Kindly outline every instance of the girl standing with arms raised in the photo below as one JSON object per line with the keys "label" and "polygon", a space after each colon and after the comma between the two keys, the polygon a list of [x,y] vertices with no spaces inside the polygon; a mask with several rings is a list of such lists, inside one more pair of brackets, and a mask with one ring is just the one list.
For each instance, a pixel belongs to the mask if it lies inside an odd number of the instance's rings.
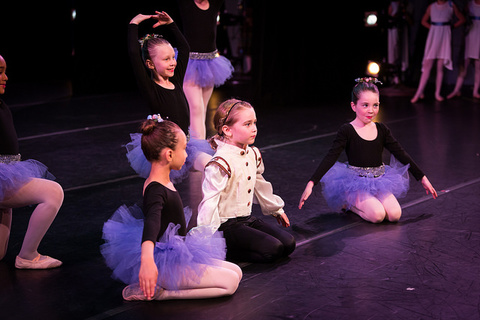
{"label": "girl standing with arms raised", "polygon": [[205,179],[203,185],[203,199],[200,205],[197,222],[199,226],[208,225],[223,232],[227,246],[227,260],[258,262],[272,262],[280,258],[289,256],[295,250],[295,239],[290,233],[256,218],[251,215],[254,198],[259,203],[264,215],[270,215],[276,218],[279,224],[287,227],[291,224],[283,209],[284,203],[280,197],[273,194],[272,185],[263,178],[264,164],[259,150],[255,147],[250,147],[254,142],[257,134],[256,117],[253,107],[249,103],[239,100],[231,99],[222,103],[218,108],[214,117],[214,123],[217,133],[211,140],[212,146],[216,149],[216,153],[205,169]]}
{"label": "girl standing with arms raised", "polygon": [[[54,179],[42,163],[32,160],[21,161],[18,140],[11,112],[6,103],[0,100],[0,260],[5,256],[8,244],[12,219],[12,209],[32,205],[37,205],[32,213],[22,246],[15,262],[16,269],[46,269],[58,267],[63,263],[51,257],[39,254],[37,250],[40,243],[56,216],[63,202],[63,188],[57,183],[48,179]],[[0,94],[4,94],[8,78],[6,74],[7,65],[4,59],[0,55]]]}
{"label": "girl standing with arms raised", "polygon": [[[132,19],[128,28],[128,50],[135,77],[142,95],[147,101],[153,114],[160,114],[162,118],[172,121],[180,127],[187,137],[189,137],[190,115],[189,106],[183,90],[183,81],[189,58],[189,45],[175,23],[167,13],[157,11],[155,15],[147,15],[139,14]],[[205,140],[188,139],[188,150],[189,157],[186,164],[181,171],[174,172],[172,178],[175,183],[180,181],[187,176],[189,171],[192,167],[198,170],[203,170],[204,165],[211,157],[213,151]],[[127,145],[127,157],[133,169],[142,177],[148,177],[150,170],[150,164],[145,157],[141,149],[140,142],[141,134],[131,134],[132,142]],[[172,36],[171,44],[161,36],[154,34],[148,35],[141,40],[139,46],[138,35],[138,24],[152,19],[157,21],[152,28],[164,26]],[[172,44],[178,49],[177,57]]]}
{"label": "girl standing with arms raised", "polygon": [[444,0],[438,0],[427,7],[427,10],[423,17],[421,22],[429,31],[426,43],[422,65],[422,72],[417,90],[414,96],[411,100],[413,104],[424,97],[424,90],[426,86],[435,60],[437,61],[435,88],[435,99],[442,102],[444,99],[441,95],[441,88],[443,80],[443,67],[452,70],[451,43],[451,26],[453,15],[457,17],[458,21],[453,26],[454,28],[460,26],[465,22],[465,18],[458,9],[456,5],[450,1]]}
{"label": "girl standing with arms raised", "polygon": [[113,276],[129,285],[122,291],[125,300],[139,300],[198,299],[230,295],[235,292],[242,277],[241,269],[236,265],[221,260],[225,257],[225,241],[217,234],[206,232],[201,228],[194,228],[187,235],[185,217],[181,199],[170,178],[170,170],[180,170],[187,156],[186,151],[186,136],[179,126],[170,121],[163,121],[159,116],[154,116],[142,124],[142,148],[147,158],[152,163],[152,169],[144,185],[143,214],[138,207],[120,207],[106,223],[103,228],[105,243],[101,249],[108,266],[113,270]]}
{"label": "girl standing with arms raised", "polygon": [[183,31],[190,46],[190,50],[188,66],[186,72],[183,87],[184,91],[189,103],[190,108],[191,130],[192,137],[198,139],[206,139],[206,115],[208,103],[213,92],[213,88],[222,85],[225,81],[231,77],[234,69],[229,60],[224,57],[219,55],[216,45],[217,16],[224,0],[178,0],[179,7],[182,20]]}
{"label": "girl standing with arms raised", "polygon": [[[386,125],[373,121],[378,113],[379,109],[379,92],[376,85],[379,81],[374,78],[359,78],[353,89],[352,94],[351,108],[356,114],[356,118],[351,122],[341,126],[331,148],[320,164],[308,183],[299,202],[300,210],[311,194],[313,188],[318,182],[322,182],[323,194],[330,208],[335,211],[346,210],[351,210],[367,221],[378,223],[386,219],[392,222],[398,221],[401,216],[401,208],[397,198],[405,195],[409,187],[408,170],[421,182],[427,193],[431,193],[433,198],[437,198],[437,193],[423,172],[395,139]],[[390,165],[383,164],[382,155],[384,147],[393,155]],[[344,149],[348,160],[347,164],[336,162]],[[401,162],[400,165],[394,158]]]}

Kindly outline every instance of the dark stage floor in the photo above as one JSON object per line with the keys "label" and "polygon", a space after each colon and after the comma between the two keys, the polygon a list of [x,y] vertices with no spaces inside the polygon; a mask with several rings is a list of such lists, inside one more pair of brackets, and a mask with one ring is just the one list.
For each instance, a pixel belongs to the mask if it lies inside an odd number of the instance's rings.
{"label": "dark stage floor", "polygon": [[[112,279],[99,251],[103,224],[120,205],[140,203],[143,180],[137,177],[127,163],[123,146],[148,112],[136,93],[128,93],[89,97],[79,97],[32,105],[15,105],[14,97],[7,95],[2,98],[12,107],[21,143],[22,157],[37,159],[48,165],[66,191],[64,205],[41,245],[40,252],[60,259],[65,263],[61,268],[47,271],[27,271],[14,269],[14,259],[20,248],[31,208],[15,209],[11,237],[7,255],[0,263],[0,319],[223,319],[480,319],[480,102],[465,98],[439,103],[429,100],[415,105],[409,104],[409,97],[381,97],[382,106],[378,120],[387,124],[398,139],[425,172],[441,195],[436,201],[425,195],[420,183],[412,181],[408,195],[400,201],[404,210],[400,223],[384,223],[376,225],[362,221],[356,215],[334,213],[329,210],[318,188],[301,212],[296,207],[306,182],[327,150],[338,127],[353,116],[346,100],[315,106],[296,106],[264,109],[256,105],[260,133],[256,144],[262,151],[266,166],[265,178],[273,183],[276,193],[283,197],[292,225],[288,230],[297,237],[298,247],[289,260],[269,265],[243,264],[244,277],[235,296],[220,299],[154,302],[125,302],[120,295],[124,285]],[[234,85],[222,89],[214,101],[233,95],[247,98]],[[190,200],[190,186],[188,181],[178,186],[186,205]]]}

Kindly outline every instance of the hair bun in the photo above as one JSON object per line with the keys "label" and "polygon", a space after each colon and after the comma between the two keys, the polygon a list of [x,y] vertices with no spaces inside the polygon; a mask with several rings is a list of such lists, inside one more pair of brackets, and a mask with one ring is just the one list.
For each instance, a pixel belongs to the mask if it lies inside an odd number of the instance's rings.
{"label": "hair bun", "polygon": [[143,122],[140,128],[140,132],[144,135],[148,135],[152,133],[154,130],[156,126],[157,122],[153,120],[150,119]]}

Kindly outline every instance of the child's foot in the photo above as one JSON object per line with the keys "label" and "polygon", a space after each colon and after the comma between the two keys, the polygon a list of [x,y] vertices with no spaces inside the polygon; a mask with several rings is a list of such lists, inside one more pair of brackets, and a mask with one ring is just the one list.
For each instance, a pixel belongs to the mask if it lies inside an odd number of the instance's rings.
{"label": "child's foot", "polygon": [[445,100],[444,99],[441,95],[440,95],[435,95],[435,99],[440,102]]}
{"label": "child's foot", "polygon": [[455,97],[460,97],[461,93],[460,95],[460,92],[453,91],[453,92],[448,95],[447,98],[447,99],[451,99]]}
{"label": "child's foot", "polygon": [[424,98],[424,95],[422,94],[420,95],[416,95],[411,99],[411,103],[415,103],[419,100]]}
{"label": "child's foot", "polygon": [[49,269],[58,267],[62,265],[62,262],[58,260],[48,256],[42,255],[39,254],[37,257],[32,260],[30,260],[24,259],[18,256],[16,257],[15,266],[18,269]]}
{"label": "child's foot", "polygon": [[132,284],[127,286],[123,289],[122,294],[123,298],[128,301],[144,301],[157,300],[161,300],[160,297],[164,291],[164,289],[159,287],[156,288],[155,293],[152,299],[149,299],[145,296],[138,283],[134,284]]}
{"label": "child's foot", "polygon": [[134,284],[131,284],[125,287],[122,292],[123,299],[130,301],[148,300],[145,296],[138,283]]}
{"label": "child's foot", "polygon": [[473,93],[473,98],[478,99],[480,99],[480,94],[479,93],[475,93],[474,95]]}

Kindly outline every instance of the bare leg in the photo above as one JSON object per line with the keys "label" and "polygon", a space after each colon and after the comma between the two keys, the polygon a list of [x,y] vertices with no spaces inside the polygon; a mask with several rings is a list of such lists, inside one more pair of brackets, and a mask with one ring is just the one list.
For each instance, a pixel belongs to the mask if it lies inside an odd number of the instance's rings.
{"label": "bare leg", "polygon": [[355,205],[356,206],[350,209],[357,214],[365,220],[374,223],[378,223],[382,222],[385,218],[387,214],[383,205],[379,200],[370,194],[365,194],[358,195]]}
{"label": "bare leg", "polygon": [[476,59],[474,63],[475,69],[474,84],[473,93],[473,97],[479,99],[480,99],[480,91],[479,93],[480,85],[480,59]]}
{"label": "bare leg", "polygon": [[155,298],[157,300],[182,299],[200,299],[218,297],[232,295],[237,289],[242,276],[242,271],[238,266],[232,263],[224,261],[222,261],[218,267],[207,266],[200,281],[197,279],[185,279],[178,290],[170,290],[166,289]]}
{"label": "bare leg", "polygon": [[28,260],[32,260],[38,256],[37,250],[40,243],[51,224],[55,218],[63,202],[63,190],[58,183],[48,180],[34,178],[20,189],[16,194],[0,203],[0,207],[12,208],[16,208],[34,204],[38,204],[32,213],[22,247],[18,257]]}
{"label": "bare leg", "polygon": [[186,97],[189,104],[190,112],[190,133],[192,138],[199,139],[206,139],[206,128],[205,124],[206,116],[206,109],[204,101],[203,93],[203,89],[199,86],[189,83],[184,83],[183,88]]}
{"label": "bare leg", "polygon": [[420,99],[424,97],[424,91],[428,81],[430,75],[431,69],[435,60],[431,59],[428,59],[424,61],[423,66],[423,70],[420,79],[419,85],[417,91],[411,101],[413,103],[417,102],[419,98]]}
{"label": "bare leg", "polygon": [[401,206],[398,202],[398,201],[394,195],[391,193],[381,197],[379,197],[379,200],[382,204],[385,210],[387,220],[391,222],[396,222],[400,219],[402,212]]}
{"label": "bare leg", "polygon": [[7,251],[10,233],[12,218],[12,209],[8,208],[4,209],[0,209],[0,261],[5,256]]}
{"label": "bare leg", "polygon": [[435,94],[435,99],[438,101],[443,101],[444,99],[441,95],[441,90],[443,79],[444,60],[442,59],[438,59],[437,62],[437,66]]}
{"label": "bare leg", "polygon": [[466,59],[465,58],[464,65],[460,67],[460,70],[457,78],[455,87],[453,91],[447,96],[447,99],[450,99],[454,97],[462,95],[461,94],[461,89],[464,82],[465,76],[466,76],[470,60],[471,59]]}

